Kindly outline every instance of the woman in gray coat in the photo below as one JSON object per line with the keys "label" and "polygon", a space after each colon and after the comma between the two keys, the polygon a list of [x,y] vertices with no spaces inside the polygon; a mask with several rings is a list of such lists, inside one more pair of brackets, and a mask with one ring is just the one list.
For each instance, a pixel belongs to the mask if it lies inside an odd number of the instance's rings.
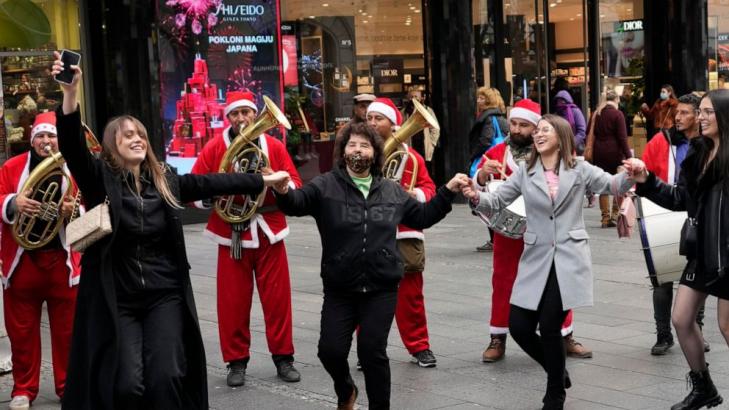
{"label": "woman in gray coat", "polygon": [[[518,344],[546,370],[548,378],[546,395],[543,400],[545,409],[562,409],[565,398],[565,391],[571,384],[565,370],[565,352],[560,331],[567,310],[593,304],[593,282],[590,250],[582,213],[582,202],[587,190],[599,194],[622,195],[633,185],[633,179],[623,172],[613,176],[586,162],[577,160],[572,154],[574,137],[569,123],[559,116],[548,114],[541,119],[534,135],[535,150],[527,163],[522,163],[517,171],[494,193],[478,193],[472,188],[464,188],[463,192],[476,210],[487,214],[498,212],[522,195],[524,200],[528,228],[523,236],[525,247],[519,263],[518,273],[511,296],[510,331]],[[630,169],[642,169],[640,159],[627,160]]]}

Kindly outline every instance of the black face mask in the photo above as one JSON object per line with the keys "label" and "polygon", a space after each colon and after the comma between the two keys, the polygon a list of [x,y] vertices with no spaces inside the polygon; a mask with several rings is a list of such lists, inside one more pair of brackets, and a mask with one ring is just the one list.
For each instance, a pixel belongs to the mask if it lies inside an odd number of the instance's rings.
{"label": "black face mask", "polygon": [[373,162],[373,157],[367,157],[363,156],[358,152],[353,154],[347,155],[344,156],[344,160],[348,168],[354,172],[358,174],[362,173],[370,168]]}

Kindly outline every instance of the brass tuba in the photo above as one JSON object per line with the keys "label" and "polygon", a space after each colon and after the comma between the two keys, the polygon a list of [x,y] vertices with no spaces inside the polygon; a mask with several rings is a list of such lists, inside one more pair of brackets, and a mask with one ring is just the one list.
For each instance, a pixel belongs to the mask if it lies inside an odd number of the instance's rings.
{"label": "brass tuba", "polygon": [[[252,141],[262,133],[281,124],[287,129],[291,128],[289,121],[276,105],[268,97],[263,96],[265,108],[253,123],[242,129],[227,149],[222,159],[219,170],[220,173],[230,173],[234,172],[247,173],[261,173],[262,169],[269,167],[269,160],[265,153]],[[216,213],[226,222],[232,224],[240,224],[250,219],[255,213],[259,203],[265,194],[265,188],[257,197],[243,196],[243,203],[235,202],[236,195],[226,195],[215,200],[214,207]]]}
{"label": "brass tuba", "polygon": [[[12,233],[15,240],[22,248],[29,250],[38,249],[49,243],[59,232],[64,220],[60,215],[60,211],[64,198],[72,191],[74,186],[70,176],[64,170],[65,161],[59,152],[52,152],[49,156],[39,163],[32,171],[19,192],[32,191],[28,197],[41,203],[39,212],[33,216],[22,213],[18,213],[12,227]],[[89,150],[93,152],[100,151],[101,146],[86,125],[82,124],[84,135]],[[80,204],[80,191],[74,196],[74,211],[71,219],[78,214],[78,208]],[[61,192],[64,179],[67,187]]]}
{"label": "brass tuba", "polygon": [[418,171],[418,164],[417,160],[413,154],[407,151],[403,145],[408,139],[425,128],[431,128],[436,130],[440,130],[439,124],[436,118],[420,103],[413,98],[412,102],[415,108],[414,112],[395,134],[385,142],[383,153],[386,159],[383,168],[383,173],[384,177],[400,183],[404,172],[400,171],[405,161],[410,157],[413,163],[413,168],[407,191],[412,191],[416,183]]}

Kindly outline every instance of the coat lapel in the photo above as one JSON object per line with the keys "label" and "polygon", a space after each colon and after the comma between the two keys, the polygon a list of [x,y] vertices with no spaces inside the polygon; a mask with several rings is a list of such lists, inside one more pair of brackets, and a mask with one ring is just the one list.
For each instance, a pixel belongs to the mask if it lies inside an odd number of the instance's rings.
{"label": "coat lapel", "polygon": [[541,161],[537,161],[535,165],[528,172],[530,177],[530,181],[538,187],[546,195],[549,200],[550,197],[548,187],[546,182],[546,178],[544,174],[544,169]]}
{"label": "coat lapel", "polygon": [[557,209],[568,196],[576,180],[578,172],[575,168],[565,167],[564,161],[560,161],[559,182],[559,188],[556,199],[554,202],[554,209]]}

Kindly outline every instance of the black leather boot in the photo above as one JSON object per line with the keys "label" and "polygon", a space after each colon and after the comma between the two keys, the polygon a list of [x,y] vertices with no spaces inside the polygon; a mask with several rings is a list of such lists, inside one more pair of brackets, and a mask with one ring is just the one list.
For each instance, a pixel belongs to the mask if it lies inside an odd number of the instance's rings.
{"label": "black leather boot", "polygon": [[723,402],[723,398],[719,394],[711,378],[707,366],[707,370],[697,371],[690,371],[687,376],[687,380],[692,384],[692,391],[680,402],[671,407],[671,410],[697,410],[705,406],[709,408],[717,406]]}

